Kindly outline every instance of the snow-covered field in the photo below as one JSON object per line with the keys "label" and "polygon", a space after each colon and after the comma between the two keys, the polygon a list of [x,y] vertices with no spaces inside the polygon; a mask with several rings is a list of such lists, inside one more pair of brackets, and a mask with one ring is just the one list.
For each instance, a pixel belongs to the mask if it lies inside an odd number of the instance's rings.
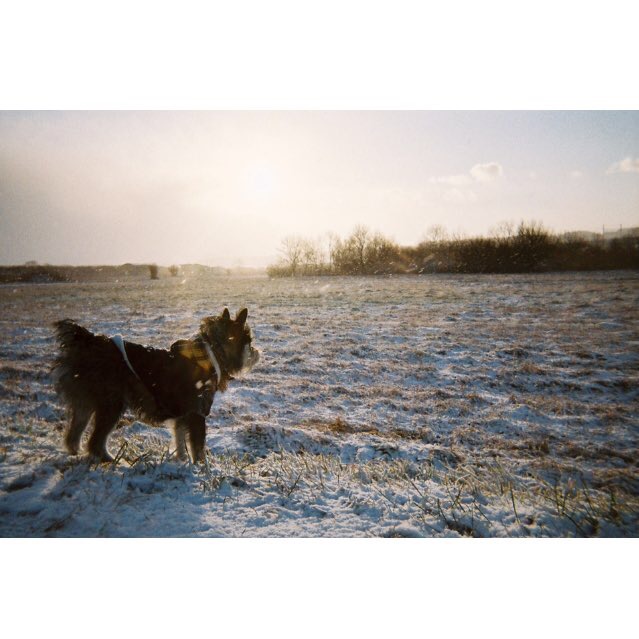
{"label": "snow-covered field", "polygon": [[[276,280],[235,278],[0,286],[2,337],[0,348],[0,536],[638,536],[639,528],[638,428],[639,424],[639,276],[638,272],[501,276],[450,276]],[[219,313],[224,305],[249,308],[249,320],[263,359],[247,378],[234,381],[226,394],[217,395],[208,422],[208,464],[198,467],[175,461],[169,432],[125,418],[109,444],[119,463],[98,466],[62,451],[63,413],[48,373],[55,351],[51,322],[68,316],[96,331],[162,347],[194,333],[202,316]]]}

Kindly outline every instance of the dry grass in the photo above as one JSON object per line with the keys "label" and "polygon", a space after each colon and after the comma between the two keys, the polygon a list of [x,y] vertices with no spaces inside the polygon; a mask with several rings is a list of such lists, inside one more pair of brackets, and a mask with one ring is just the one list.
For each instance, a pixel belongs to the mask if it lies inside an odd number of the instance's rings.
{"label": "dry grass", "polygon": [[431,429],[423,427],[413,430],[392,427],[384,430],[371,426],[350,424],[340,416],[335,419],[327,422],[320,420],[305,420],[300,427],[313,429],[322,432],[328,432],[338,435],[347,435],[358,434],[371,435],[378,438],[391,440],[402,439],[426,442],[431,441],[433,436]]}

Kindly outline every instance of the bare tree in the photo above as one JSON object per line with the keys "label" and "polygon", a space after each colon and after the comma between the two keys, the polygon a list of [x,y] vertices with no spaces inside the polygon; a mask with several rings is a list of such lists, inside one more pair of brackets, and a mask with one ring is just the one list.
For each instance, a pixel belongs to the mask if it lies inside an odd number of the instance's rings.
{"label": "bare tree", "polygon": [[304,254],[304,239],[296,236],[288,236],[282,241],[282,245],[280,249],[286,265],[291,275],[296,275],[302,262],[302,258]]}
{"label": "bare tree", "polygon": [[335,239],[331,252],[331,258],[334,271],[344,274],[371,274],[388,272],[397,267],[400,260],[400,249],[395,243],[379,233],[371,233],[365,226],[357,226],[346,240]]}
{"label": "bare tree", "polygon": [[437,243],[445,241],[448,239],[448,233],[445,227],[441,225],[436,224],[429,227],[426,232],[426,239],[432,242]]}
{"label": "bare tree", "polygon": [[318,241],[310,239],[306,239],[302,241],[302,255],[301,257],[303,272],[307,274],[315,274],[321,269],[323,262],[322,252],[321,247]]}
{"label": "bare tree", "polygon": [[366,266],[366,257],[367,247],[370,237],[370,231],[364,226],[358,225],[354,230],[349,239],[354,250],[357,261],[359,265],[359,271],[364,273]]}
{"label": "bare tree", "polygon": [[369,238],[366,247],[366,251],[365,266],[368,273],[383,273],[393,271],[400,260],[400,251],[398,246],[391,240],[379,233],[376,233]]}
{"label": "bare tree", "polygon": [[332,232],[328,232],[326,235],[327,250],[328,258],[328,267],[331,272],[334,268],[334,252],[335,248],[340,241],[339,236]]}
{"label": "bare tree", "polygon": [[513,221],[500,221],[491,231],[491,235],[498,239],[508,239],[512,238],[515,234],[515,227]]}

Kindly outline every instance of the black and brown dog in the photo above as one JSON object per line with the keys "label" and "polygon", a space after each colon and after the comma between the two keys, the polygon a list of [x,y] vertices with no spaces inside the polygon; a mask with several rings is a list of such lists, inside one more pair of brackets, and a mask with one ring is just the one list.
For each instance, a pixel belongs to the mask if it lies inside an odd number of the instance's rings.
{"label": "black and brown dog", "polygon": [[152,348],[124,340],[119,336],[109,337],[94,334],[69,319],[54,323],[60,351],[53,368],[57,391],[69,408],[69,422],[64,442],[70,454],[77,454],[82,434],[93,415],[95,424],[88,443],[89,453],[102,461],[113,461],[107,450],[107,438],[127,407],[143,420],[152,424],[173,421],[178,458],[185,459],[187,434],[192,459],[197,462],[204,458],[205,420],[210,411],[216,391],[224,391],[233,375],[249,370],[259,360],[259,352],[251,346],[252,334],[246,322],[248,311],[242,308],[232,320],[226,307],[221,315],[208,317],[201,322],[200,331],[193,339],[174,342],[169,350]]}

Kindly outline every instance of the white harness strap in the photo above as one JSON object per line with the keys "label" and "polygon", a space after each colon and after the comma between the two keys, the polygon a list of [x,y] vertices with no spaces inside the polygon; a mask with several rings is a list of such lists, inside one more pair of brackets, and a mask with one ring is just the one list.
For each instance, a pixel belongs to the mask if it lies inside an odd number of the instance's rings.
{"label": "white harness strap", "polygon": [[[125,347],[123,338],[119,333],[110,338],[120,351],[126,364],[133,374],[139,379],[138,375],[132,366],[128,358]],[[222,377],[221,368],[215,355],[208,342],[203,338],[202,341],[208,357],[216,372],[218,384],[221,383]]]}
{"label": "white harness strap", "polygon": [[120,351],[124,359],[124,360],[128,367],[135,376],[139,378],[138,374],[136,372],[133,368],[127,356],[123,338],[120,334],[116,334],[110,338]]}
{"label": "white harness strap", "polygon": [[217,377],[217,383],[220,384],[222,380],[222,375],[220,366],[216,357],[212,349],[206,340],[202,338],[202,342],[206,351],[208,357],[215,370]]}

